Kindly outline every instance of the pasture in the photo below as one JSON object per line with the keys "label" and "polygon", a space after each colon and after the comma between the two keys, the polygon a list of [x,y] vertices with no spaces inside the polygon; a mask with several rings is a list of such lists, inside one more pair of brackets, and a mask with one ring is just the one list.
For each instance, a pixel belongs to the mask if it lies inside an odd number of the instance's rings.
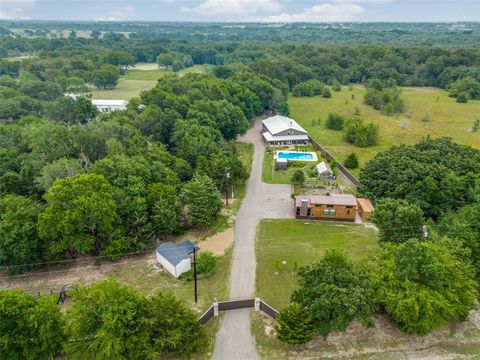
{"label": "pasture", "polygon": [[[342,88],[341,92],[332,92],[332,98],[326,99],[318,96],[314,97],[289,97],[290,115],[306,129],[310,135],[327,148],[342,163],[351,151],[356,153],[360,162],[360,168],[351,170],[357,177],[361,167],[377,153],[385,150],[394,145],[402,143],[413,144],[424,136],[440,137],[445,136],[452,137],[456,142],[480,149],[480,133],[472,133],[470,129],[475,119],[480,118],[480,101],[470,101],[466,104],[459,104],[443,90],[434,88],[402,88],[401,97],[405,100],[406,112],[392,116],[387,116],[363,103],[363,97],[366,91],[362,86],[356,85],[350,90],[346,87]],[[329,113],[336,112],[348,118],[355,115],[356,110],[366,123],[372,122],[380,126],[380,143],[375,147],[359,148],[345,141],[343,132],[326,129],[325,122]]]}
{"label": "pasture", "polygon": [[[297,284],[297,277],[294,273],[295,262],[298,268],[312,263],[319,260],[328,248],[338,248],[344,250],[352,259],[357,260],[373,253],[377,246],[377,232],[358,224],[297,220],[287,219],[289,220],[262,220],[257,231],[256,248],[257,265],[256,276],[256,287],[258,296],[277,309],[281,308],[289,303],[290,296]],[[275,275],[276,265],[279,273]]]}
{"label": "pasture", "polygon": [[[96,99],[123,99],[128,100],[139,95],[143,91],[151,90],[156,84],[158,79],[168,74],[174,74],[175,72],[167,70],[158,69],[155,64],[149,64],[141,63],[133,69],[127,70],[126,74],[120,78],[116,87],[111,90],[92,90],[92,97]],[[201,64],[176,72],[180,77],[188,73],[200,73],[205,72],[205,68]]]}

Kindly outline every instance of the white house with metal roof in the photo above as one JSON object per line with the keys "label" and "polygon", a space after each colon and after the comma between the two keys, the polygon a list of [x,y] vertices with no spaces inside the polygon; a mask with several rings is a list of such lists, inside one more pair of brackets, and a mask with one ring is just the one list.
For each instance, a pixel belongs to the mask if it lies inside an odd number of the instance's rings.
{"label": "white house with metal roof", "polygon": [[309,139],[307,131],[300,126],[295,120],[281,115],[275,115],[262,121],[263,127],[263,137],[266,143],[270,145],[304,144],[308,143]]}
{"label": "white house with metal roof", "polygon": [[167,242],[160,245],[156,250],[156,257],[159,264],[176,278],[183,274],[191,269],[191,255],[195,247],[198,249],[195,244],[188,240],[178,244],[171,242]]}
{"label": "white house with metal roof", "polygon": [[92,99],[91,101],[94,106],[96,106],[99,112],[105,112],[122,111],[126,109],[128,102],[127,100],[110,100],[96,99]]}

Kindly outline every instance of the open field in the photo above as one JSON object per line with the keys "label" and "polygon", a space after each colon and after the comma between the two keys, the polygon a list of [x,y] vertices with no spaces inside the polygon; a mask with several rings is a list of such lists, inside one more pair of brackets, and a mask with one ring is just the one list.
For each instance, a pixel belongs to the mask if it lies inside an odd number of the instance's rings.
{"label": "open field", "polygon": [[[252,331],[258,351],[263,359],[352,359],[361,360],[374,359],[378,360],[445,359],[477,359],[480,352],[480,311],[472,311],[468,320],[461,323],[452,323],[448,326],[425,336],[406,335],[394,327],[386,315],[377,315],[375,328],[365,328],[355,321],[343,332],[330,334],[326,339],[318,337],[304,346],[289,346],[276,339],[274,329],[275,322],[270,318],[258,312],[252,313]],[[368,229],[361,225],[347,223],[311,222],[300,220],[263,220],[259,226],[256,243],[257,266],[256,295],[279,310],[289,302],[290,294],[296,286],[297,277],[291,273],[295,262],[300,266],[308,265],[320,258],[327,248],[341,248],[355,261],[375,252],[377,234],[375,230]],[[275,275],[275,263],[279,264],[279,274]]]}
{"label": "open field", "polygon": [[[343,249],[354,260],[360,259],[374,252],[376,246],[377,231],[356,224],[298,220],[262,220],[257,231],[256,249],[257,263],[256,287],[258,296],[277,309],[281,308],[289,303],[291,293],[296,286],[297,280],[296,276],[292,274],[295,261],[299,267],[311,264],[320,259],[326,249],[333,248]],[[275,263],[280,263],[279,275],[275,275]]]}
{"label": "open field", "polygon": [[[96,99],[123,99],[128,100],[139,95],[143,91],[151,90],[157,83],[158,79],[167,74],[172,74],[175,72],[157,69],[151,70],[144,70],[140,69],[132,69],[127,71],[126,74],[119,79],[118,84],[113,90],[98,90],[96,89],[92,91],[92,97]],[[200,73],[204,71],[204,67],[200,65],[178,71],[177,73],[181,76],[188,73]],[[141,62],[140,67],[145,68],[146,64],[142,63]]]}
{"label": "open field", "polygon": [[[434,88],[403,88],[401,97],[405,100],[406,112],[392,117],[386,116],[363,103],[363,97],[366,90],[361,86],[357,85],[350,91],[344,86],[341,92],[332,92],[332,99],[327,99],[320,97],[290,97],[289,102],[291,117],[297,121],[318,141],[336,156],[342,163],[350,152],[355,152],[359,158],[361,167],[378,152],[383,151],[396,144],[403,143],[414,144],[422,137],[428,135],[435,137],[448,136],[453,138],[456,142],[480,148],[480,133],[473,133],[469,131],[475,119],[480,118],[480,101],[470,101],[466,104],[459,104],[443,90]],[[347,117],[354,116],[356,106],[360,111],[360,115],[367,123],[372,122],[380,126],[380,144],[374,147],[364,148],[358,148],[344,141],[342,131],[329,130],[325,128],[325,120],[330,112],[336,112]],[[421,121],[425,114],[428,114],[429,121]],[[355,168],[352,172],[357,176],[360,170]],[[321,119],[320,125],[316,122]]]}

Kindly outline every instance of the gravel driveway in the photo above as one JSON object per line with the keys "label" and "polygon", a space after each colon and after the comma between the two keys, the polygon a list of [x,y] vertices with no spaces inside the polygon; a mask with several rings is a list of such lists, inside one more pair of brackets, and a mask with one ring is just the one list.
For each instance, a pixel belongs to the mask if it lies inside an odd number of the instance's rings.
{"label": "gravel driveway", "polygon": [[[237,216],[234,231],[234,245],[230,284],[230,300],[238,300],[252,298],[255,290],[255,269],[256,265],[255,250],[255,236],[257,226],[261,218],[294,218],[293,201],[290,196],[292,191],[290,185],[278,185],[266,184],[261,181],[262,165],[264,153],[264,144],[261,137],[261,120],[257,119],[254,125],[239,141],[254,144],[254,152],[251,175],[247,183],[247,193]],[[250,330],[249,309],[226,311],[217,336],[213,358],[221,360],[226,359],[237,359],[242,360],[259,359]]]}

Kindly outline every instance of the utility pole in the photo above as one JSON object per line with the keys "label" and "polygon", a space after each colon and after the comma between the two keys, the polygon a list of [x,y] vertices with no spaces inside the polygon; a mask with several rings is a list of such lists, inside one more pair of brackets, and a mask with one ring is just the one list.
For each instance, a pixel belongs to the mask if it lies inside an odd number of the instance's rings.
{"label": "utility pole", "polygon": [[227,167],[225,170],[225,194],[226,206],[228,206],[228,187],[229,183],[228,183],[230,176],[230,174]]}
{"label": "utility pole", "polygon": [[196,254],[198,249],[196,245],[194,245],[193,252],[193,261],[194,279],[194,295],[195,303],[198,303],[197,286],[197,270],[196,265],[197,261]]}

